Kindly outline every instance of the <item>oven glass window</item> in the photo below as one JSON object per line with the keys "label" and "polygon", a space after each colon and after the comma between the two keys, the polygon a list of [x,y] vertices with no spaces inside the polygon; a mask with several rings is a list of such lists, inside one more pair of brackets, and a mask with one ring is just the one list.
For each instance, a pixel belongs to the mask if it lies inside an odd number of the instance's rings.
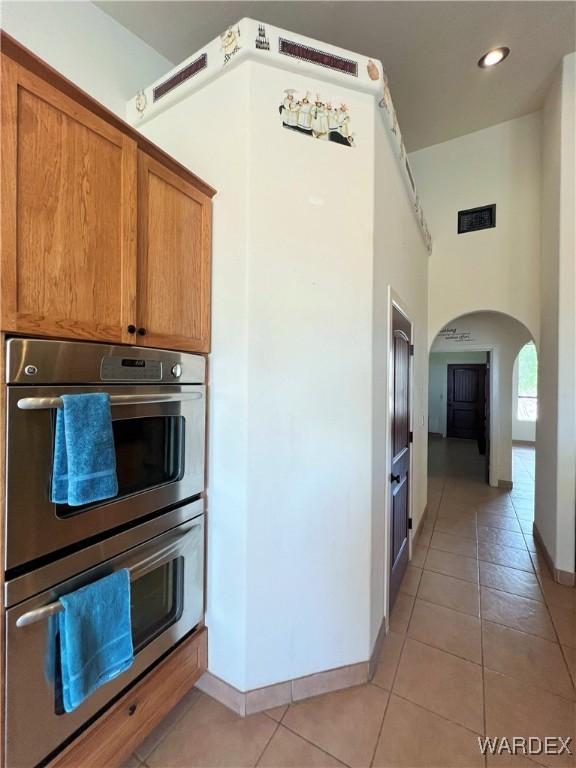
{"label": "oven glass window", "polygon": [[135,652],[139,651],[170,626],[178,621],[183,611],[184,558],[179,557],[147,573],[131,583],[131,614],[133,643]]}
{"label": "oven glass window", "polygon": [[[114,420],[112,424],[114,437],[119,491],[116,499],[143,491],[181,479],[184,465],[184,416],[154,416],[120,420]],[[83,511],[94,505],[78,506],[56,505],[58,517],[67,517]]]}
{"label": "oven glass window", "polygon": [[[133,646],[135,655],[172,625],[176,623],[182,616],[184,600],[184,557],[178,557],[152,570],[131,583],[131,617]],[[65,712],[63,705],[60,670],[59,644],[56,640],[58,625],[55,617],[51,617],[48,649],[45,663],[48,679],[55,680],[54,691],[54,712],[62,716]]]}

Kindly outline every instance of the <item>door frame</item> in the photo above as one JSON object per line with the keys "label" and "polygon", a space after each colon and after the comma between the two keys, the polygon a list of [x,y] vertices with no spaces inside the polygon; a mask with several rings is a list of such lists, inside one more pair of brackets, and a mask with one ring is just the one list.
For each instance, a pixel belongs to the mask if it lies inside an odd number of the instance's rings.
{"label": "door frame", "polygon": [[[387,397],[386,464],[386,471],[384,479],[385,487],[384,526],[384,613],[387,632],[389,628],[390,614],[390,571],[391,567],[390,546],[391,495],[389,491],[389,481],[392,457],[393,389],[394,385],[391,361],[393,352],[393,309],[396,308],[406,319],[410,324],[410,344],[414,345],[414,324],[404,302],[393,289],[389,286],[388,303],[388,327],[386,356],[387,366]],[[414,431],[413,417],[414,385],[414,356],[410,354],[409,361],[409,431]],[[408,480],[409,484],[408,507],[408,513],[409,519],[413,519],[413,451],[411,448],[409,459]],[[408,561],[412,559],[413,539],[414,531],[409,529],[408,544]]]}

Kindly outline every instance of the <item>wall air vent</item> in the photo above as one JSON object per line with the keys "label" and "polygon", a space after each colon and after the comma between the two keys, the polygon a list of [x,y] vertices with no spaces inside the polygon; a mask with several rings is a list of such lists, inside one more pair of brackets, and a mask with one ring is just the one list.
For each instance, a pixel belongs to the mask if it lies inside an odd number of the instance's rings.
{"label": "wall air vent", "polygon": [[458,212],[458,234],[466,233],[496,227],[496,204],[464,210]]}
{"label": "wall air vent", "polygon": [[354,76],[358,76],[358,63],[349,59],[289,40],[279,37],[279,53],[309,62]]}
{"label": "wall air vent", "polygon": [[203,53],[195,60],[173,75],[165,81],[153,89],[153,101],[155,102],[181,84],[195,75],[199,72],[207,67],[207,54]]}

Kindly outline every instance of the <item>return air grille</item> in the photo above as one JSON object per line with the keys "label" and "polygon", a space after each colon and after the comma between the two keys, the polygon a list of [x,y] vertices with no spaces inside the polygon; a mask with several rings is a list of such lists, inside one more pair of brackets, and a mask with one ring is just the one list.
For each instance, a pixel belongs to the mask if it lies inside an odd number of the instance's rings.
{"label": "return air grille", "polygon": [[279,37],[279,53],[309,62],[354,76],[358,77],[358,65],[355,61],[308,46]]}
{"label": "return air grille", "polygon": [[458,234],[466,233],[496,227],[496,204],[470,209],[458,211]]}
{"label": "return air grille", "polygon": [[207,54],[203,53],[198,58],[153,89],[153,101],[155,102],[181,84],[195,75],[199,72],[207,67]]}

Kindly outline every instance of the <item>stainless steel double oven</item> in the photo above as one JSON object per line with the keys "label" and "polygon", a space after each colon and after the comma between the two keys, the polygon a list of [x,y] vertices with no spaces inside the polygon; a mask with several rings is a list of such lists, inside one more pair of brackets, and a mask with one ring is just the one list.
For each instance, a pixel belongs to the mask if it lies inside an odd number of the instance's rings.
{"label": "stainless steel double oven", "polygon": [[[204,620],[205,359],[200,356],[152,349],[14,338],[7,342],[6,498],[5,523],[6,689],[5,725],[7,765],[29,767],[43,762],[157,659]],[[130,568],[131,607],[135,663],[119,677],[103,686],[72,713],[63,712],[54,670],[54,617],[61,608],[57,598],[120,568]],[[50,494],[56,415],[63,394],[108,392],[110,399],[119,491],[115,498],[79,507],[51,503]]]}

